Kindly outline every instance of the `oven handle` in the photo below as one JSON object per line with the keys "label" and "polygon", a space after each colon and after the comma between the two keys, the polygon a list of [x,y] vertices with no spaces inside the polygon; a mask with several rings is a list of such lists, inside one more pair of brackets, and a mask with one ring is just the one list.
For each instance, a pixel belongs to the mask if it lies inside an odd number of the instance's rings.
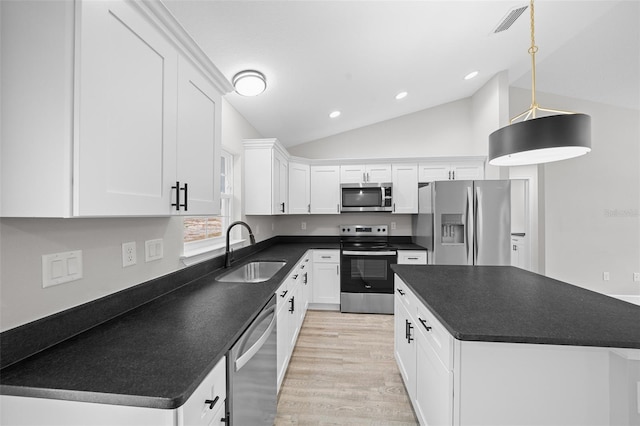
{"label": "oven handle", "polygon": [[355,251],[345,250],[341,252],[343,255],[352,256],[396,256],[398,252],[394,251]]}

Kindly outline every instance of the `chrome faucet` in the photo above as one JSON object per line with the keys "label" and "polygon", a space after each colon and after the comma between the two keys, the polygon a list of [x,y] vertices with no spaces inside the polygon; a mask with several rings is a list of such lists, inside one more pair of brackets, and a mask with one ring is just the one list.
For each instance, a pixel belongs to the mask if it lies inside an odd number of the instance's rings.
{"label": "chrome faucet", "polygon": [[230,267],[232,259],[232,253],[230,250],[230,245],[229,241],[230,239],[230,232],[233,227],[237,225],[242,225],[248,229],[250,240],[251,245],[255,245],[255,238],[249,225],[242,221],[236,221],[229,225],[227,229],[226,238],[225,261],[225,268]]}

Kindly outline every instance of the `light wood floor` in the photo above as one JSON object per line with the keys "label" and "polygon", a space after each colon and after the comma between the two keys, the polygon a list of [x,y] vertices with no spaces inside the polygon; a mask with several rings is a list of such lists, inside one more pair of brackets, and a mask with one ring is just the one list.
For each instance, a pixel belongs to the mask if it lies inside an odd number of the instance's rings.
{"label": "light wood floor", "polygon": [[305,319],[280,392],[275,425],[416,425],[417,421],[413,412],[394,358],[394,315],[349,314],[327,311],[313,311],[309,310]]}

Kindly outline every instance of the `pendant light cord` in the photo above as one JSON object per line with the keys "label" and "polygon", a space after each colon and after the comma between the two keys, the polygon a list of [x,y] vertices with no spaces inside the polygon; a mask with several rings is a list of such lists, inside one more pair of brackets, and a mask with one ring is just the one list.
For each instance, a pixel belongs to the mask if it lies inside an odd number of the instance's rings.
{"label": "pendant light cord", "polygon": [[527,50],[531,56],[532,72],[531,78],[532,82],[531,94],[532,98],[531,105],[529,109],[511,119],[510,122],[512,124],[516,121],[520,120],[525,121],[531,119],[536,119],[538,110],[554,114],[574,114],[574,112],[547,108],[543,108],[537,103],[536,94],[536,63],[535,56],[538,51],[538,47],[535,43],[535,30],[534,7],[534,0],[530,0],[530,27],[531,47]]}

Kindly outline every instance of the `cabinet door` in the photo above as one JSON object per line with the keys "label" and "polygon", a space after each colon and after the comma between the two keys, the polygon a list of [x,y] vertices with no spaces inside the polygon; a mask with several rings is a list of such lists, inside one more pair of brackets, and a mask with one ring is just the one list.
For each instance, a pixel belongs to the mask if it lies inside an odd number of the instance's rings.
{"label": "cabinet door", "polygon": [[287,189],[288,175],[288,161],[278,152],[274,150],[273,163],[273,179],[272,214],[277,215],[286,214],[287,210],[287,203],[286,201],[288,193]]}
{"label": "cabinet door", "polygon": [[313,268],[313,303],[340,304],[340,268],[338,263],[314,263]]}
{"label": "cabinet door", "polygon": [[340,168],[340,183],[361,183],[366,181],[365,169],[365,165],[341,165]]}
{"label": "cabinet door", "polygon": [[182,58],[179,62],[177,142],[177,180],[182,188],[188,184],[188,190],[180,193],[180,202],[187,204],[186,208],[182,207],[174,207],[178,212],[191,215],[216,215],[220,213],[220,151],[221,147],[220,126],[220,95],[195,67]]}
{"label": "cabinet door", "polygon": [[415,374],[416,364],[415,324],[397,295],[394,297],[394,314],[395,330],[394,334],[395,340],[394,344],[395,356],[399,369],[404,381],[410,400],[415,400],[416,380]]}
{"label": "cabinet door", "polygon": [[427,162],[429,163],[420,163],[419,166],[419,177],[418,175],[419,182],[428,182],[446,180],[451,180],[451,174],[450,163]]}
{"label": "cabinet door", "polygon": [[311,194],[311,203],[310,212],[313,214],[340,214],[340,170],[339,166],[310,166],[311,178],[310,184]]}
{"label": "cabinet door", "polygon": [[301,312],[302,314],[304,305],[302,302],[301,288],[298,279],[291,279],[293,280],[287,306],[286,307],[288,314],[288,346],[289,356],[293,351],[301,325],[302,319]]}
{"label": "cabinet door", "polygon": [[243,166],[244,172],[244,191],[245,215],[270,215],[272,211],[272,177],[273,171],[272,148],[257,147],[244,148],[244,162]]}
{"label": "cabinet door", "polygon": [[392,181],[392,168],[391,164],[377,164],[373,165],[365,165],[365,172],[366,182],[371,183],[387,183]]}
{"label": "cabinet door", "polygon": [[477,163],[472,163],[466,164],[457,164],[455,163],[451,165],[452,180],[480,180],[484,179],[484,167],[482,163]]}
{"label": "cabinet door", "polygon": [[392,179],[393,187],[392,191],[393,203],[393,213],[400,214],[407,214],[418,213],[418,168],[417,164],[394,164],[392,169],[393,173]]}
{"label": "cabinet door", "polygon": [[172,191],[170,186],[175,185],[176,161],[177,53],[168,41],[127,2],[79,2],[80,18],[78,69],[76,92],[77,109],[74,148],[74,215],[86,216],[99,215],[166,215],[170,213]]}
{"label": "cabinet door", "polygon": [[417,349],[416,358],[415,380],[416,384],[414,400],[414,405],[420,424],[429,425],[453,425],[453,373],[442,364],[422,333],[418,332],[416,336]]}
{"label": "cabinet door", "polygon": [[289,163],[289,197],[288,214],[308,214],[310,206],[310,166],[306,164],[294,163]]}

